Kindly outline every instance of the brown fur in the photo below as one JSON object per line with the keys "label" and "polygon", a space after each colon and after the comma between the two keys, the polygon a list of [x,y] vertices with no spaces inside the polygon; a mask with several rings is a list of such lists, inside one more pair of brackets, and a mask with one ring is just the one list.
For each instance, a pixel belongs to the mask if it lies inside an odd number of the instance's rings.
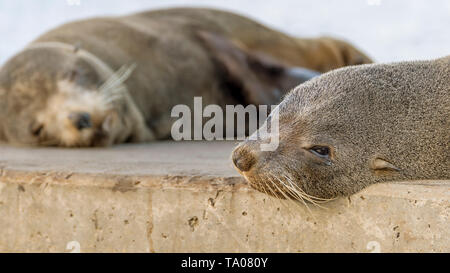
{"label": "brown fur", "polygon": [[[308,68],[322,72],[341,66],[371,62],[364,54],[345,42],[329,38],[307,39],[294,38],[238,15],[210,9],[187,9],[181,8],[146,12],[122,17],[97,18],[69,23],[45,33],[24,50],[11,59],[0,71],[0,136],[10,142],[41,145],[86,146],[108,145],[128,141],[142,141],[169,138],[171,124],[170,111],[174,105],[181,104],[192,106],[194,96],[202,96],[204,104],[272,104],[278,102],[281,94],[269,94],[275,88],[285,92],[300,82],[286,72],[292,66]],[[120,99],[107,106],[86,104],[85,101],[102,100],[97,96],[99,87],[116,71],[124,65],[130,65],[136,63],[137,67],[126,82],[117,86],[128,99]],[[90,127],[82,130],[75,130],[73,124],[66,119],[70,116],[82,116],[83,112],[91,116]],[[50,42],[62,43],[63,47],[53,46],[38,46]],[[73,50],[67,49],[64,45],[74,45]],[[79,98],[78,93],[83,94],[84,100]]]}
{"label": "brown fur", "polygon": [[[279,129],[280,145],[275,152],[261,152],[258,145],[265,140],[247,140],[239,145],[233,153],[233,161],[254,188],[282,197],[286,194],[292,196],[294,188],[310,196],[322,198],[331,198],[350,195],[373,183],[390,181],[429,180],[450,179],[450,56],[435,60],[367,65],[337,69],[300,85],[288,94],[279,106]],[[329,156],[324,157],[317,154],[317,147],[329,147]]]}

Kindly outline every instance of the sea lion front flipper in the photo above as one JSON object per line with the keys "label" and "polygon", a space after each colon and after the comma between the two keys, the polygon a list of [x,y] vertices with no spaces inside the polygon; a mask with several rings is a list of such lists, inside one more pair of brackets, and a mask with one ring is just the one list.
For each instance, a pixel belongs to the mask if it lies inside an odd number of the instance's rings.
{"label": "sea lion front flipper", "polygon": [[305,68],[299,68],[287,66],[269,55],[258,52],[250,52],[244,46],[221,35],[215,33],[204,31],[198,31],[198,35],[210,53],[215,63],[224,82],[229,86],[232,93],[240,102],[245,104],[268,105],[278,104],[282,96],[291,89],[303,82],[320,74],[319,73]]}

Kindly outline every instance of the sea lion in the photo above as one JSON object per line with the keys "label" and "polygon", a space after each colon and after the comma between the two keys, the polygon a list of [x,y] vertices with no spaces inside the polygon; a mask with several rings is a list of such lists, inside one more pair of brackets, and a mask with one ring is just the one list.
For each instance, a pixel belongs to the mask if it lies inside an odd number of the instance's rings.
{"label": "sea lion", "polygon": [[369,58],[346,42],[330,38],[306,39],[294,38],[233,13],[207,9],[176,8],[139,13],[128,16],[97,18],[69,23],[45,33],[7,62],[0,70],[0,137],[8,142],[20,144],[66,146],[103,146],[125,142],[137,142],[169,138],[172,121],[170,114],[174,105],[183,104],[192,107],[194,96],[202,96],[204,104],[216,104],[223,107],[228,104],[268,104],[278,103],[282,95],[296,85],[324,71],[343,66],[370,62]]}
{"label": "sea lion", "polygon": [[279,128],[278,133],[279,145],[275,151],[261,151],[260,144],[268,142],[268,133],[254,140],[248,139],[238,145],[232,153],[232,160],[237,169],[255,189],[283,198],[315,201],[351,195],[372,184],[386,181],[443,180],[450,179],[450,55],[436,60],[415,61],[385,64],[372,64],[342,68],[327,73],[300,85],[288,94],[266,122],[278,115]]}

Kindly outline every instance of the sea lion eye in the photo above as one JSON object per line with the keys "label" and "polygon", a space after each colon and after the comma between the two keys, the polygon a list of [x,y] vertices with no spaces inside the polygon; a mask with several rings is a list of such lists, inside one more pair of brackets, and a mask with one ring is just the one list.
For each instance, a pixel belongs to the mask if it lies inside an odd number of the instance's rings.
{"label": "sea lion eye", "polygon": [[311,148],[310,147],[310,151],[314,154],[320,157],[324,158],[328,158],[329,156],[330,149],[328,147],[322,146],[315,146]]}

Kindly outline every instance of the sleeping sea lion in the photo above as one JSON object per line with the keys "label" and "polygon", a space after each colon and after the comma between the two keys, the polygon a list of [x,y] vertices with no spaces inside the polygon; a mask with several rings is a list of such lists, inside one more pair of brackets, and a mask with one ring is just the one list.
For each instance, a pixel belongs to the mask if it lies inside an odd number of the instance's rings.
{"label": "sleeping sea lion", "polygon": [[277,197],[316,201],[351,195],[372,184],[387,181],[442,180],[450,179],[450,55],[436,60],[403,62],[387,64],[372,64],[342,68],[329,72],[300,85],[288,94],[268,120],[277,116],[279,124],[278,137],[279,143],[278,148],[273,151],[261,151],[260,144],[268,142],[268,134],[253,140],[248,139],[238,145],[232,155],[232,160],[237,169],[248,181],[252,187]]}
{"label": "sleeping sea lion", "polygon": [[45,33],[8,61],[0,70],[0,139],[19,144],[66,146],[70,147],[91,146],[107,146],[115,143],[148,141],[169,138],[172,123],[171,110],[175,105],[182,104],[192,107],[194,96],[201,96],[204,104],[216,104],[222,107],[229,104],[271,104],[278,103],[282,95],[296,85],[318,74],[337,67],[370,62],[368,57],[346,42],[330,38],[302,39],[292,37],[235,14],[211,9],[177,8],[138,13],[129,16],[97,18],[69,23]]}

